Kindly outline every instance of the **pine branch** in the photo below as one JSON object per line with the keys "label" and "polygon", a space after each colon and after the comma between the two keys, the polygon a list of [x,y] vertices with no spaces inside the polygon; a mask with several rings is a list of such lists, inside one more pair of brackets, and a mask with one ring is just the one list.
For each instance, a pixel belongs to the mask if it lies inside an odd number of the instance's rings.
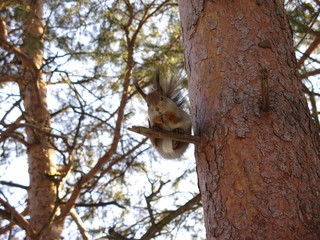
{"label": "pine branch", "polygon": [[124,237],[120,234],[115,231],[114,228],[110,228],[108,232],[109,236],[107,236],[111,239],[116,240],[129,240],[128,238]]}
{"label": "pine branch", "polygon": [[[165,217],[157,223],[152,225],[148,230],[139,240],[150,240],[168,224],[174,219],[179,216],[188,211],[192,209],[193,206],[200,203],[201,198],[201,194],[197,194],[197,195],[183,205],[181,206],[177,209],[173,211],[172,211]],[[110,228],[108,233],[110,238],[116,240],[127,240],[129,239],[125,237],[115,231],[114,228]]]}
{"label": "pine branch", "polygon": [[33,61],[18,48],[10,44],[6,39],[2,38],[0,38],[0,45],[2,48],[10,53],[14,54],[22,63],[25,67],[29,68],[33,73],[37,73],[38,70],[37,67]]}
{"label": "pine branch", "polygon": [[298,67],[302,66],[305,61],[318,46],[320,43],[320,37],[316,37],[313,42],[309,45],[308,49],[304,52],[302,57],[299,60],[297,64],[298,64]]}
{"label": "pine branch", "polygon": [[27,232],[27,235],[32,238],[32,237],[36,235],[36,233],[35,231],[27,220],[25,219],[23,215],[22,215],[18,212],[6,201],[0,197],[0,203],[5,209],[6,210],[0,209],[0,216],[9,221],[15,223]]}
{"label": "pine branch", "polygon": [[160,221],[156,224],[150,227],[148,231],[142,236],[140,240],[148,240],[153,238],[157,232],[159,232],[169,223],[174,219],[184,213],[190,210],[194,205],[199,204],[201,199],[201,195],[199,194],[193,198],[183,205],[176,210],[170,213]]}
{"label": "pine branch", "polygon": [[84,226],[84,224],[79,216],[73,208],[70,212],[70,215],[75,222],[79,230],[83,240],[89,240],[89,237],[87,232]]}
{"label": "pine branch", "polygon": [[131,126],[133,127],[127,129],[130,131],[132,131],[145,136],[154,138],[171,139],[177,141],[191,143],[198,145],[200,144],[200,137],[196,136],[189,135],[185,134],[181,134],[173,132],[160,130],[156,129],[149,128],[138,126]]}
{"label": "pine branch", "polygon": [[320,74],[320,69],[315,69],[315,70],[304,73],[301,75],[301,79],[308,78],[308,77]]}
{"label": "pine branch", "polygon": [[114,205],[120,208],[125,209],[125,206],[124,206],[120,204],[116,201],[108,201],[110,202],[105,202],[89,203],[79,203],[75,204],[75,207],[102,207],[112,205]]}
{"label": "pine branch", "polygon": [[12,82],[17,82],[17,78],[13,76],[8,75],[6,76],[1,76],[0,79],[0,85],[1,83]]}
{"label": "pine branch", "polygon": [[26,190],[28,190],[29,187],[24,185],[17,184],[12,182],[0,180],[0,184],[9,186],[14,187],[20,188]]}
{"label": "pine branch", "polygon": [[[2,214],[6,215],[6,216],[10,217],[10,220],[8,224],[0,228],[0,235],[5,234],[9,231],[10,231],[14,228],[16,224],[14,220],[13,218],[12,220],[12,215],[8,212],[5,210],[0,210],[0,216],[4,216]],[[27,207],[20,213],[22,216],[26,216],[29,212],[29,208]]]}

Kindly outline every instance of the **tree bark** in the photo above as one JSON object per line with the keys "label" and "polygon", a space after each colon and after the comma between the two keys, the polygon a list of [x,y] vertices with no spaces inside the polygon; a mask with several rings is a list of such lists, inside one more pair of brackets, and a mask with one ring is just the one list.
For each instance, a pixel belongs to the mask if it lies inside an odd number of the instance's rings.
{"label": "tree bark", "polygon": [[46,85],[43,78],[42,70],[44,25],[42,20],[43,6],[42,0],[27,0],[25,6],[28,12],[25,19],[24,24],[23,44],[21,48],[21,56],[23,56],[21,74],[19,82],[20,91],[24,102],[24,106],[25,110],[24,115],[25,121],[29,124],[26,130],[28,146],[28,160],[29,166],[30,186],[28,190],[30,223],[38,236],[26,236],[30,239],[61,239],[62,229],[60,223],[52,226],[52,221],[58,210],[55,206],[57,190],[55,183],[51,177],[55,174],[55,166],[53,162],[53,149],[50,142],[50,138],[47,133],[50,129],[50,116],[47,105],[46,92]]}
{"label": "tree bark", "polygon": [[193,120],[194,133],[201,137],[201,144],[197,146],[195,151],[199,186],[203,202],[207,239],[320,239],[320,186],[319,135],[310,114],[303,93],[303,87],[298,77],[291,32],[281,0],[233,1],[197,1],[179,0],[179,6],[183,32],[186,70],[189,78],[189,89]]}

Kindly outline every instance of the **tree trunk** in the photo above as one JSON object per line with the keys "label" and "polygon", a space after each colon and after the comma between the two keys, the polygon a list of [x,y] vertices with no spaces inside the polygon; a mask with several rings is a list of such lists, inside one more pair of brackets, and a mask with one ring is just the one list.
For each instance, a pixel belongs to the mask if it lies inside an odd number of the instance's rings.
{"label": "tree trunk", "polygon": [[302,83],[298,77],[291,32],[281,0],[239,1],[198,1],[180,0],[179,5],[183,31],[186,70],[189,78],[189,89],[195,135],[201,136],[201,144],[196,148],[197,170],[204,211],[207,239],[320,239],[320,186],[319,141],[317,129],[309,113],[303,93]]}
{"label": "tree trunk", "polygon": [[23,45],[21,49],[22,63],[22,68],[19,86],[24,103],[25,111],[24,116],[27,126],[26,130],[28,146],[28,157],[30,181],[30,186],[28,191],[30,223],[32,227],[38,236],[28,236],[29,239],[61,239],[61,234],[62,230],[57,226],[54,227],[50,226],[57,209],[55,209],[56,191],[56,186],[52,178],[55,173],[55,167],[53,161],[53,149],[48,135],[50,124],[50,116],[47,105],[46,94],[46,85],[43,79],[42,69],[43,53],[43,45],[44,25],[42,19],[43,6],[41,0],[27,0],[25,6],[27,10],[26,18],[24,24],[24,34]]}

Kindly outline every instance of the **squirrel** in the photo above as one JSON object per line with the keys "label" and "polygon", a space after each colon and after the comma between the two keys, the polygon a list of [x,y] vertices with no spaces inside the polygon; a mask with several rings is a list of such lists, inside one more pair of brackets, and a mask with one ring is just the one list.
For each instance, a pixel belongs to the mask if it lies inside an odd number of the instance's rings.
{"label": "squirrel", "polygon": [[[148,94],[144,93],[135,79],[134,84],[137,90],[146,102],[148,106],[149,127],[162,130],[185,134],[191,134],[192,125],[190,116],[182,109],[186,101],[181,94],[181,89],[178,82],[172,79],[160,82],[160,74],[158,70],[156,73],[156,89]],[[180,158],[187,148],[188,147],[188,143],[167,139],[154,138],[150,137],[151,143],[160,154],[162,157],[170,159]]]}

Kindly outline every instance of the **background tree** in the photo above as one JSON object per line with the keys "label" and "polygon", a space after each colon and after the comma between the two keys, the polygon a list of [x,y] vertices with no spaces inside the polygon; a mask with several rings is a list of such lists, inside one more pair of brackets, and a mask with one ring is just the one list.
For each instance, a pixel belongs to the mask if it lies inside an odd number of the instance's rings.
{"label": "background tree", "polygon": [[[202,142],[196,151],[198,179],[204,210],[207,239],[319,239],[320,205],[318,199],[320,185],[319,172],[320,167],[319,156],[319,135],[318,128],[309,113],[303,93],[304,89],[297,71],[299,66],[308,58],[317,45],[314,40],[303,37],[300,41],[311,43],[296,65],[290,27],[281,1],[199,1],[191,5],[188,1],[180,0],[179,5],[183,31],[186,68],[189,80],[189,92],[194,120],[193,125],[195,133],[201,136]],[[308,35],[318,15],[311,17],[312,21],[305,27],[301,19],[301,9],[290,13],[294,20],[300,23],[293,26],[298,29],[304,29],[303,35]],[[315,8],[310,6],[308,15]],[[306,4],[302,8],[310,5]]]}

